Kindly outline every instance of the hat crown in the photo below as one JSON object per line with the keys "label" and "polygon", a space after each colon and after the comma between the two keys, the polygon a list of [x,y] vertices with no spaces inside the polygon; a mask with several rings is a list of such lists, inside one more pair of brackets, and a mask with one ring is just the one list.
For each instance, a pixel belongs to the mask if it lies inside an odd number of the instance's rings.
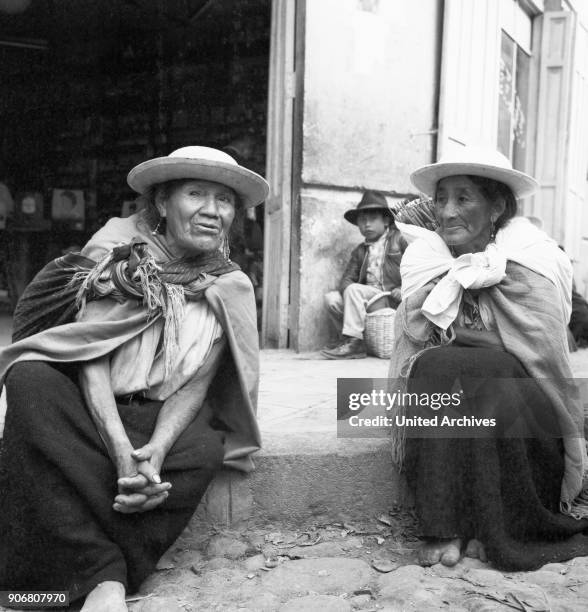
{"label": "hat crown", "polygon": [[203,146],[186,146],[171,152],[168,157],[188,159],[203,161],[217,162],[234,165],[238,165],[234,158],[223,151],[209,147]]}
{"label": "hat crown", "polygon": [[360,201],[357,205],[357,209],[368,207],[372,208],[379,207],[389,209],[388,203],[385,196],[381,193],[376,191],[370,190],[364,191],[364,193]]}
{"label": "hat crown", "polygon": [[505,155],[494,149],[478,147],[459,147],[441,157],[437,164],[448,164],[452,163],[463,164],[475,164],[500,168],[508,170],[512,170],[512,166],[511,162]]}

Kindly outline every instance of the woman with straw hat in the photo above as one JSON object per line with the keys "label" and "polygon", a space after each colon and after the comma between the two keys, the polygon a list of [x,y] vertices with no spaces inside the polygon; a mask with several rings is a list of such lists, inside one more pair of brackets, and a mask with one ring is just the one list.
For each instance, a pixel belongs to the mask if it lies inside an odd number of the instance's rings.
{"label": "woman with straw hat", "polygon": [[[414,492],[424,542],[419,553],[422,564],[455,565],[463,554],[490,560],[499,569],[522,570],[588,553],[588,538],[580,534],[588,527],[587,465],[582,406],[572,379],[565,333],[571,310],[572,265],[554,241],[524,218],[516,217],[517,199],[531,195],[538,188],[535,179],[512,168],[509,161],[497,152],[465,147],[456,153],[415,171],[410,178],[419,190],[432,198],[438,225],[436,231],[396,221],[409,243],[401,265],[403,299],[396,318],[396,345],[389,376],[404,382],[411,397],[425,398],[418,405],[407,403],[395,414],[394,451]],[[417,416],[432,419],[420,428]]]}
{"label": "woman with straw hat", "polygon": [[14,343],[0,353],[0,373],[6,384],[8,405],[0,479],[0,590],[69,590],[71,600],[86,596],[83,610],[126,610],[125,591],[135,591],[170,545],[184,529],[213,476],[222,464],[246,471],[253,469],[251,455],[261,445],[255,415],[258,379],[258,347],[255,304],[251,283],[228,256],[230,226],[241,209],[263,202],[269,187],[262,177],[238,165],[228,154],[206,147],[188,147],[138,165],[128,174],[128,183],[142,198],[146,208],[126,219],[113,218],[95,234],[79,254],[69,254],[48,265],[29,286],[16,309]]}

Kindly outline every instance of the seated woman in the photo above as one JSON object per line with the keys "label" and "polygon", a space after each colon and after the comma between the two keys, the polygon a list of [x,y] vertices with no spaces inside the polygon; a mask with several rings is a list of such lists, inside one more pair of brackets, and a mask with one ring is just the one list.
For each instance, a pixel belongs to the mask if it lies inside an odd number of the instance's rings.
{"label": "seated woman", "polygon": [[[393,429],[394,452],[414,493],[424,541],[419,553],[421,564],[456,565],[462,554],[491,560],[499,569],[522,570],[588,553],[588,538],[580,533],[588,527],[587,465],[582,406],[572,380],[565,331],[570,314],[572,272],[569,260],[546,234],[516,214],[516,198],[530,195],[538,186],[532,177],[512,169],[506,157],[494,152],[465,148],[456,155],[415,171],[410,179],[419,190],[432,197],[438,224],[437,231],[396,222],[409,243],[401,265],[403,301],[396,317],[396,346],[389,377],[405,382],[407,391],[429,399],[435,393],[448,393],[446,407],[436,411],[426,407],[402,407],[403,416],[439,417],[430,426]],[[417,420],[399,422],[418,426]]]}
{"label": "seated woman", "polygon": [[187,147],[138,165],[128,175],[129,186],[142,195],[146,208],[126,219],[112,218],[78,254],[69,254],[48,265],[28,287],[15,313],[15,343],[0,352],[0,372],[7,388],[7,409],[0,477],[0,590],[66,590],[73,601],[86,595],[82,610],[126,611],[125,590],[135,591],[187,524],[216,471],[224,464],[246,471],[253,469],[250,456],[261,445],[255,417],[258,379],[258,349],[255,302],[250,281],[228,257],[228,234],[240,209],[263,202],[269,187],[262,177],[242,167],[224,152],[204,147]]}

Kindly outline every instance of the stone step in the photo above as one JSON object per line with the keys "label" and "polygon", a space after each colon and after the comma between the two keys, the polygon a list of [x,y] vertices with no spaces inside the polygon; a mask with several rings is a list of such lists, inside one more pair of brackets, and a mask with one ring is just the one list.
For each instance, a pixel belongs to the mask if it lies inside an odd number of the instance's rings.
{"label": "stone step", "polygon": [[388,440],[334,440],[328,436],[293,435],[280,445],[269,444],[265,451],[257,456],[255,471],[247,475],[231,470],[222,471],[214,480],[194,518],[195,525],[204,522],[219,528],[233,527],[245,524],[258,525],[285,520],[296,523],[312,519],[327,522],[345,522],[387,512],[391,507],[407,502],[406,489],[391,460]]}
{"label": "stone step", "polygon": [[259,524],[283,520],[297,522],[313,519],[328,521],[352,520],[383,512],[406,499],[406,492],[391,460],[389,441],[381,438],[338,439],[336,425],[337,378],[381,378],[387,375],[388,361],[372,358],[348,361],[331,361],[322,359],[317,353],[297,354],[290,351],[270,351],[261,353],[261,376],[258,414],[264,449],[256,456],[256,470],[247,476],[228,469],[221,473],[212,484],[194,519],[195,525],[203,522],[222,527],[233,527],[244,523]]}

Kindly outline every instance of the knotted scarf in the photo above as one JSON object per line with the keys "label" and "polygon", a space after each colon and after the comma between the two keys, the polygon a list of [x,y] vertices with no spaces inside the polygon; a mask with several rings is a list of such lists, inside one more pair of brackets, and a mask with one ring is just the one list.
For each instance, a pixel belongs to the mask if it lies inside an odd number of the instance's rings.
{"label": "knotted scarf", "polygon": [[572,268],[569,260],[552,239],[524,218],[515,218],[510,221],[506,227],[498,232],[495,243],[489,243],[483,252],[465,254],[455,258],[439,234],[419,226],[397,223],[398,227],[410,243],[401,263],[402,297],[407,298],[435,278],[442,277],[423,303],[422,312],[433,323],[445,331],[457,316],[464,289],[483,289],[497,284],[505,277],[507,261],[514,261],[546,277],[560,289],[562,311],[567,322],[571,313],[571,298]]}
{"label": "knotted scarf", "polygon": [[197,257],[183,258],[157,264],[149,251],[147,242],[139,236],[132,239],[130,243],[116,247],[98,262],[77,254],[68,254],[49,264],[33,280],[24,293],[15,312],[13,340],[16,341],[53,326],[73,321],[75,317],[83,315],[87,301],[110,297],[120,303],[130,299],[140,301],[151,317],[161,313],[164,319],[163,345],[166,374],[170,372],[179,341],[179,331],[183,317],[185,300],[198,300],[202,298],[206,289],[221,275],[239,269],[237,265],[226,259],[217,250]]}

